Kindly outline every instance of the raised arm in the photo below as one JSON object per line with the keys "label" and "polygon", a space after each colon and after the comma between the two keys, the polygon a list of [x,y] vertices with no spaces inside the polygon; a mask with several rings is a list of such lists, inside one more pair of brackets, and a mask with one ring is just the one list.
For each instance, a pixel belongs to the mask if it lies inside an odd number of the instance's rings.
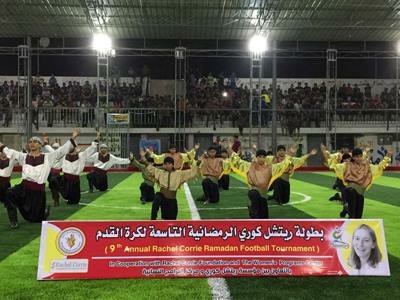
{"label": "raised arm", "polygon": [[132,165],[137,168],[142,172],[146,169],[147,165],[144,163],[139,161],[135,158],[133,158],[133,160],[131,162]]}
{"label": "raised arm", "polygon": [[148,165],[146,169],[149,174],[155,178],[155,180],[159,181],[160,175],[167,171],[164,170],[156,167],[155,167],[152,165]]}
{"label": "raised arm", "polygon": [[26,157],[26,153],[21,152],[11,149],[10,149],[4,145],[5,144],[0,143],[0,152],[2,152],[4,153],[13,160],[19,161],[17,162],[21,165],[22,165]]}
{"label": "raised arm", "polygon": [[182,158],[184,163],[189,162],[194,159],[195,159],[196,155],[196,153],[200,147],[200,145],[201,144],[197,143],[193,146],[195,147],[189,151],[188,151],[185,153],[181,153]]}
{"label": "raised arm", "polygon": [[278,163],[272,164],[272,176],[268,187],[270,187],[275,180],[283,175],[288,169],[291,165],[290,157],[286,156],[284,160],[282,162]]}
{"label": "raised arm", "polygon": [[101,132],[97,131],[96,139],[92,142],[90,146],[86,148],[83,152],[78,155],[85,160],[87,160],[90,156],[96,152],[100,138],[100,133]]}
{"label": "raised arm", "polygon": [[96,150],[96,152],[90,155],[86,160],[88,162],[89,162],[93,163],[96,159],[98,156],[99,154]]}
{"label": "raised arm", "polygon": [[[393,153],[390,149],[387,153],[387,157],[386,155],[381,162],[378,165],[370,164],[370,168],[372,175],[373,178],[371,183],[381,176],[382,175],[384,170],[390,165],[392,156],[393,156]],[[368,189],[370,186],[367,187],[367,188]]]}
{"label": "raised arm", "polygon": [[62,146],[53,152],[47,154],[50,163],[54,163],[55,161],[60,159],[68,153],[71,152],[69,151],[75,147],[76,147],[75,139],[79,134],[80,133],[78,129],[74,129],[72,133],[72,135],[70,139]]}
{"label": "raised arm", "polygon": [[343,179],[346,163],[339,163],[340,157],[340,153],[332,154],[329,153],[329,152],[323,144],[321,144],[321,152],[323,156],[325,163],[329,169],[333,170],[335,173],[336,177],[343,181]]}
{"label": "raised arm", "polygon": [[117,157],[111,154],[110,155],[110,160],[114,166],[115,164],[122,165],[126,165],[131,163],[131,160],[128,158],[123,158]]}
{"label": "raised arm", "polygon": [[246,177],[247,175],[248,170],[250,169],[251,163],[246,161],[242,160],[237,153],[232,153],[231,160],[231,167],[233,171],[243,177]]}
{"label": "raised arm", "polygon": [[223,171],[220,176],[221,178],[224,175],[226,175],[230,173],[231,169],[231,162],[230,158],[227,158],[222,161],[222,167]]}
{"label": "raised arm", "polygon": [[328,151],[325,145],[321,143],[320,147],[321,151],[325,164],[329,169],[330,167],[330,165],[339,163],[341,159],[341,153],[339,152],[332,154]]}
{"label": "raised arm", "polygon": [[158,155],[154,153],[154,152],[149,149],[146,149],[146,152],[150,154],[150,157],[154,159],[155,164],[163,164],[165,158],[165,154],[162,154]]}
{"label": "raised arm", "polygon": [[180,180],[181,180],[180,184],[182,184],[198,176],[200,172],[199,173],[199,168],[196,161],[192,161],[191,167],[190,169],[177,171],[175,172],[179,172],[180,176]]}
{"label": "raised arm", "polygon": [[293,166],[293,171],[301,167],[306,161],[310,156],[316,155],[317,151],[315,148],[311,150],[311,152],[298,158],[299,157],[290,157],[291,162]]}

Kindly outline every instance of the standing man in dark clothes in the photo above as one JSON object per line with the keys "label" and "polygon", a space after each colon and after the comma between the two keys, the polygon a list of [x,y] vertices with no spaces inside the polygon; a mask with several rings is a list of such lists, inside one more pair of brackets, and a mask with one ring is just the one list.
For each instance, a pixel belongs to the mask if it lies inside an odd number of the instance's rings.
{"label": "standing man in dark clothes", "polygon": [[241,148],[241,141],[239,139],[238,135],[233,135],[233,139],[232,150],[233,151],[236,153],[238,153]]}

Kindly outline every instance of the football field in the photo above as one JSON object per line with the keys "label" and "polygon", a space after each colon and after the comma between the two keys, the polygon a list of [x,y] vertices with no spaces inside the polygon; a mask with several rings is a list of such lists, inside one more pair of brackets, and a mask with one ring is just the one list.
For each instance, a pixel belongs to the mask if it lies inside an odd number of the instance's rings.
{"label": "football field", "polygon": [[[26,223],[19,215],[20,229],[10,231],[6,214],[3,208],[0,212],[0,299],[53,299],[57,296],[66,299],[213,299],[208,279],[134,279],[38,282],[36,278],[41,224]],[[392,277],[289,277],[227,278],[226,282],[232,299],[315,299],[320,296],[329,299],[400,299],[400,255],[399,238],[400,204],[400,173],[386,172],[366,194],[363,218],[383,218]],[[63,201],[59,207],[51,209],[50,220],[149,220],[151,204],[142,205],[139,200],[139,186],[142,181],[140,173],[109,173],[109,191],[89,194],[85,176],[81,177],[82,196],[81,205],[67,206]],[[342,206],[338,201],[331,202],[327,199],[336,192],[331,188],[335,180],[333,173],[323,172],[297,172],[291,180],[291,202],[287,205],[279,206],[273,201],[269,202],[270,218],[291,219],[338,218]],[[231,175],[230,191],[221,191],[220,203],[205,205],[201,202],[196,202],[197,209],[202,219],[248,219],[247,203],[247,187],[242,178]],[[191,219],[191,212],[183,188],[178,193],[179,212],[178,219]],[[201,179],[190,183],[189,187],[194,199],[201,195]],[[17,183],[19,174],[15,174],[12,184]],[[47,196],[48,203],[53,204],[49,192]]]}

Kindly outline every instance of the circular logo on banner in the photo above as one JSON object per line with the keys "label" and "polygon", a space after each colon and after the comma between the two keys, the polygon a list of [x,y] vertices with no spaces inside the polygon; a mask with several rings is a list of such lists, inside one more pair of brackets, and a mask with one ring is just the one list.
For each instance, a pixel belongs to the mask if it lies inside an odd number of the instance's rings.
{"label": "circular logo on banner", "polygon": [[58,236],[57,237],[56,245],[58,250],[63,254],[67,256],[71,256],[76,254],[80,252],[83,248],[85,244],[85,237],[83,233],[80,229],[73,227],[69,227],[60,232]]}

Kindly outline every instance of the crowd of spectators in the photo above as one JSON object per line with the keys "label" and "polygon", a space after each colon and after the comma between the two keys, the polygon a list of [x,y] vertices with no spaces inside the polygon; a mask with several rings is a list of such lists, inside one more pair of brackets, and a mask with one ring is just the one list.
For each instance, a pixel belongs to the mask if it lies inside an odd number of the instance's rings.
{"label": "crowd of spectators", "polygon": [[[277,85],[277,103],[278,117],[282,130],[282,134],[294,135],[302,127],[324,127],[328,107],[331,120],[335,115],[338,121],[390,121],[395,119],[396,97],[396,88],[385,88],[380,95],[373,95],[371,87],[368,83],[362,89],[357,85],[345,84],[337,89],[330,87],[329,92],[325,83],[308,85],[308,82],[298,82],[296,86],[292,84],[286,91]],[[240,131],[249,124],[250,89],[247,85],[239,84],[234,73],[227,77],[222,75],[214,76],[210,73],[207,77],[191,74],[187,81],[187,100],[179,99],[177,103],[178,111],[178,121],[186,127],[200,126],[213,127],[239,127]],[[54,75],[46,82],[39,76],[33,77],[32,88],[32,120],[37,128],[40,121],[44,121],[47,126],[51,127],[56,119],[65,123],[77,121],[82,126],[93,126],[97,101],[97,88],[95,83],[74,81],[59,83]],[[174,96],[162,95],[150,96],[142,91],[142,84],[127,83],[118,80],[110,82],[108,106],[106,108],[106,84],[100,84],[99,89],[100,108],[115,109],[135,108],[142,109],[131,114],[135,126],[152,127],[169,127],[174,125]],[[13,117],[10,108],[24,108],[23,100],[18,101],[18,88],[20,95],[19,99],[23,99],[24,89],[11,80],[0,85],[0,124],[8,128]],[[251,117],[253,126],[257,126],[259,121],[259,107],[261,107],[261,124],[264,128],[270,125],[271,113],[272,86],[255,87],[252,92],[253,100],[252,107],[253,113]],[[385,113],[380,113],[378,109],[385,109]],[[66,108],[79,108],[79,110],[70,110]],[[330,100],[327,106],[327,92]]]}

